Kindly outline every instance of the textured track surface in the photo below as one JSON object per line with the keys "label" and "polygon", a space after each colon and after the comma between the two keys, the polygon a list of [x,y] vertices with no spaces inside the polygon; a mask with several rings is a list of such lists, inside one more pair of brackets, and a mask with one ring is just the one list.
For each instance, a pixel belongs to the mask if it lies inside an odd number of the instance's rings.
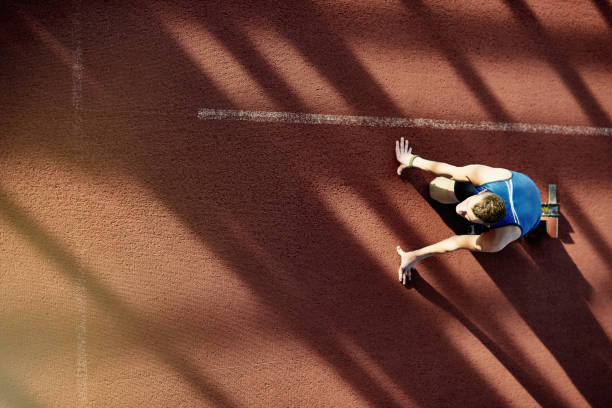
{"label": "textured track surface", "polygon": [[[608,1],[285,1],[129,2],[76,1],[22,5],[5,3],[0,12],[0,107],[0,405],[51,407],[271,407],[612,406],[612,183],[611,136],[197,120],[200,108],[600,127],[612,128],[612,12]],[[451,209],[434,204],[426,195],[431,174],[406,171],[403,179],[395,175],[394,141],[407,135],[418,155],[458,165],[482,163],[528,173],[545,195],[548,183],[557,183],[561,212],[560,239],[513,243],[500,254],[455,253],[422,261],[414,289],[397,284],[397,246],[412,250],[447,237],[463,228]]]}

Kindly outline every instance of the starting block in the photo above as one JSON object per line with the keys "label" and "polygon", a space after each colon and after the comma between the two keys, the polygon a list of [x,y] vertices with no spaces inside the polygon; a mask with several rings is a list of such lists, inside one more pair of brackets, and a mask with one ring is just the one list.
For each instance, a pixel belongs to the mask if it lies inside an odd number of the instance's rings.
{"label": "starting block", "polygon": [[556,194],[557,191],[556,184],[549,184],[548,197],[548,203],[542,203],[542,213],[538,227],[526,235],[526,237],[531,238],[546,234],[552,238],[558,238],[559,207]]}
{"label": "starting block", "polygon": [[558,238],[559,205],[557,201],[556,192],[556,184],[549,184],[549,194],[548,203],[542,203],[542,214],[540,223],[544,223],[545,225],[546,232],[550,237],[554,238]]}

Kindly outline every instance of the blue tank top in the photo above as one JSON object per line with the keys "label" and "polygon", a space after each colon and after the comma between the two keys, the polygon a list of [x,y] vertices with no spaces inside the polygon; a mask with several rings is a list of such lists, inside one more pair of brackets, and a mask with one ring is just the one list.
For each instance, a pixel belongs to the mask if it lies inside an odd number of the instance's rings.
{"label": "blue tank top", "polygon": [[526,175],[515,171],[511,171],[512,175],[509,179],[487,183],[475,187],[475,194],[477,194],[485,189],[502,197],[506,205],[506,214],[503,220],[490,226],[490,228],[497,228],[508,225],[516,225],[520,227],[522,232],[521,237],[538,226],[542,212],[540,191],[532,180]]}

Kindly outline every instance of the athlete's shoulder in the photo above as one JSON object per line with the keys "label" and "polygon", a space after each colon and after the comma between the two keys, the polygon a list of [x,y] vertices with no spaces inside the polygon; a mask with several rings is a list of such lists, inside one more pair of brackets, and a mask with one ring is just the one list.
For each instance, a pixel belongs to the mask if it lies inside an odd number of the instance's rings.
{"label": "athlete's shoulder", "polygon": [[512,178],[512,173],[509,169],[491,167],[489,166],[477,164],[463,166],[466,178],[476,186],[498,181],[503,181]]}
{"label": "athlete's shoulder", "polygon": [[520,172],[512,171],[513,179],[516,179],[516,182],[521,183],[525,183],[530,184],[535,186],[535,183],[531,177],[530,177],[526,174]]}

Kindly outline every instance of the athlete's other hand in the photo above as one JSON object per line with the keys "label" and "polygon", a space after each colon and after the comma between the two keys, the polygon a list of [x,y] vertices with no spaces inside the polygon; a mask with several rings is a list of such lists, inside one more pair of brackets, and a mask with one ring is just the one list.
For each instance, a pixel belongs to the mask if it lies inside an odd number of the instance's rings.
{"label": "athlete's other hand", "polygon": [[401,176],[403,169],[409,167],[410,161],[413,156],[412,151],[412,147],[409,148],[409,143],[407,139],[405,141],[404,137],[401,137],[400,141],[396,141],[396,155],[397,161],[401,163],[397,170],[397,174]]}
{"label": "athlete's other hand", "polygon": [[400,246],[397,246],[396,249],[401,258],[401,262],[400,266],[398,270],[398,277],[400,282],[405,285],[408,280],[409,282],[412,278],[411,270],[415,267],[414,266],[417,262],[417,256],[412,252],[406,252],[402,250]]}

